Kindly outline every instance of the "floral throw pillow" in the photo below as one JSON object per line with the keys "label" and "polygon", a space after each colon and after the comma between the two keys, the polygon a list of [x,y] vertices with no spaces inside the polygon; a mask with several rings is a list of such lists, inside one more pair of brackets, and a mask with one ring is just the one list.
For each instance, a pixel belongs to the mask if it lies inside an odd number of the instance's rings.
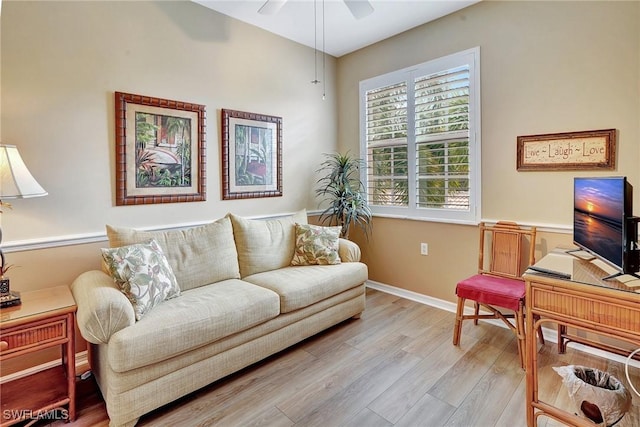
{"label": "floral throw pillow", "polygon": [[339,239],[341,227],[337,226],[333,227],[326,227],[307,224],[301,224],[295,223],[295,250],[291,265],[319,265],[340,264],[341,260],[338,253]]}
{"label": "floral throw pillow", "polygon": [[133,305],[136,320],[140,320],[144,314],[163,301],[180,295],[180,290],[173,272],[162,250],[156,241],[153,239],[145,243],[136,244],[114,248],[101,248],[103,259],[111,276]]}

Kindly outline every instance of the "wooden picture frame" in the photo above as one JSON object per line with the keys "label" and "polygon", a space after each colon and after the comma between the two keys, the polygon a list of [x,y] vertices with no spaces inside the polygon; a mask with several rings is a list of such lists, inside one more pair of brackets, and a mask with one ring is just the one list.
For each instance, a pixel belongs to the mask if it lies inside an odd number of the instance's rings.
{"label": "wooden picture frame", "polygon": [[206,201],[206,151],[205,140],[206,110],[204,105],[125,93],[115,91],[116,206],[127,205]]}
{"label": "wooden picture frame", "polygon": [[543,170],[610,170],[615,169],[616,146],[617,129],[604,129],[600,130],[521,136],[517,136],[517,171]]}
{"label": "wooden picture frame", "polygon": [[226,109],[222,109],[221,115],[222,167],[222,200],[270,197],[277,197],[282,196],[282,118],[278,117]]}

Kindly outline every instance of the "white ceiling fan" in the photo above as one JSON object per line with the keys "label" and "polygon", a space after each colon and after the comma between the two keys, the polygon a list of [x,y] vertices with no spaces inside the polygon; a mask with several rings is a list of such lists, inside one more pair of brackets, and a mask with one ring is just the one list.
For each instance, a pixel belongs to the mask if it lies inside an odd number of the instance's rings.
{"label": "white ceiling fan", "polygon": [[[372,4],[367,0],[342,0],[356,19],[361,19],[371,14],[374,10]],[[266,15],[272,15],[277,13],[288,0],[266,0],[264,4],[259,8],[258,13]]]}

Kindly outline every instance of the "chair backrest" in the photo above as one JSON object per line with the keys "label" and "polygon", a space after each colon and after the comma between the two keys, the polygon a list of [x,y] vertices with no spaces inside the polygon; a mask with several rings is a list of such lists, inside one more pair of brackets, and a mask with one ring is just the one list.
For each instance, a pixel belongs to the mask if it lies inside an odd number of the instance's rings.
{"label": "chair backrest", "polygon": [[480,274],[486,274],[522,280],[522,274],[525,268],[535,263],[535,251],[536,227],[524,229],[514,222],[501,221],[490,227],[484,223],[480,223],[480,242],[478,270]]}

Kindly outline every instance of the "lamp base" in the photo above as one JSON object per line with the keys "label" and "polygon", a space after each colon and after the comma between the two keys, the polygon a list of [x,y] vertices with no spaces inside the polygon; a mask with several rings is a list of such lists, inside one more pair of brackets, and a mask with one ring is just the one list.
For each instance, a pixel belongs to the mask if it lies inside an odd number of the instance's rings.
{"label": "lamp base", "polygon": [[10,291],[9,293],[4,294],[0,294],[0,308],[2,308],[19,305],[21,304],[21,301],[19,292],[14,291]]}

